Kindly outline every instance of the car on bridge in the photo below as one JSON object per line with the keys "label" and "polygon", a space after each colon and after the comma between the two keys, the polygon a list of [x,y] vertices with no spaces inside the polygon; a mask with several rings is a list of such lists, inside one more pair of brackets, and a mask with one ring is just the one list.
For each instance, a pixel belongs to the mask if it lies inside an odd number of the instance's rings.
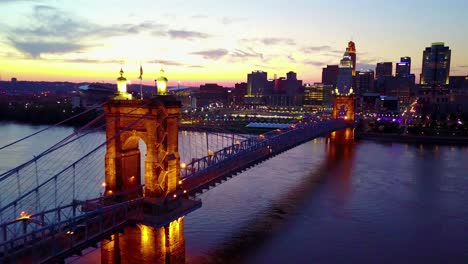
{"label": "car on bridge", "polygon": [[83,224],[81,224],[70,228],[66,233],[66,235],[75,240],[81,240],[85,237],[86,233],[87,226]]}

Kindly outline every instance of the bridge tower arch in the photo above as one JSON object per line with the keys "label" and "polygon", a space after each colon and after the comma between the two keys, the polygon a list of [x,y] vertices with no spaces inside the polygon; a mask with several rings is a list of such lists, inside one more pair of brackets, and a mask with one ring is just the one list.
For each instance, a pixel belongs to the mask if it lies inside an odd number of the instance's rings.
{"label": "bridge tower arch", "polygon": [[181,104],[173,97],[169,95],[156,95],[146,100],[134,99],[125,90],[118,87],[118,94],[104,105],[107,145],[105,159],[105,195],[110,195],[121,192],[129,191],[141,184],[140,150],[138,144],[140,139],[146,144],[147,152],[144,164],[145,168],[145,180],[144,197],[162,197],[176,191],[178,182],[180,178],[180,157],[178,151],[178,127]]}

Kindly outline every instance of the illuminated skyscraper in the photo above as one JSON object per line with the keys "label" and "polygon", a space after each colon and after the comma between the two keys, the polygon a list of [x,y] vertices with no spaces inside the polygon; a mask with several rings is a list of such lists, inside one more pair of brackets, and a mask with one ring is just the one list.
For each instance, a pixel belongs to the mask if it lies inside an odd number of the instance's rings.
{"label": "illuminated skyscraper", "polygon": [[431,47],[427,47],[423,52],[422,65],[422,70],[420,82],[423,86],[424,84],[431,85],[448,85],[449,83],[450,62],[451,58],[451,51],[448,46],[444,46],[444,42],[438,42],[434,43],[433,42]]}
{"label": "illuminated skyscraper", "polygon": [[409,74],[409,69],[410,65],[406,62],[399,62],[397,63],[396,64],[396,72],[395,76],[403,77]]}
{"label": "illuminated skyscraper", "polygon": [[355,43],[353,41],[349,41],[348,43],[347,52],[351,58],[352,64],[352,76],[356,76],[356,52]]}
{"label": "illuminated skyscraper", "polygon": [[404,77],[410,74],[411,64],[411,58],[409,57],[401,57],[400,62],[396,63],[396,69],[395,76],[402,77]]}
{"label": "illuminated skyscraper", "polygon": [[321,110],[325,107],[329,107],[331,103],[331,92],[333,89],[333,85],[326,85],[319,83],[312,84],[304,84],[304,101],[303,106],[309,108],[313,110]]}
{"label": "illuminated skyscraper", "polygon": [[345,53],[342,60],[340,61],[338,77],[337,78],[337,90],[339,94],[345,94],[352,93],[353,78],[352,71],[353,71],[352,64],[353,63],[351,57],[348,53],[349,52],[345,52]]}

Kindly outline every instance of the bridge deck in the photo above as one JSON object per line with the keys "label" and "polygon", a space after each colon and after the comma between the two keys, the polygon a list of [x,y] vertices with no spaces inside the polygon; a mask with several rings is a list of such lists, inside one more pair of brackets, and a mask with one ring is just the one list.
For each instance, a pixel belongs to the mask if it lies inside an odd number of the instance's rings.
{"label": "bridge deck", "polygon": [[348,126],[343,122],[338,122],[331,121],[318,124],[304,125],[299,125],[284,129],[279,129],[261,135],[255,138],[250,138],[244,141],[197,160],[187,165],[181,173],[183,180],[183,187],[189,195],[194,195],[225,178],[254,165],[262,161],[315,138],[326,135],[332,131],[342,129]]}

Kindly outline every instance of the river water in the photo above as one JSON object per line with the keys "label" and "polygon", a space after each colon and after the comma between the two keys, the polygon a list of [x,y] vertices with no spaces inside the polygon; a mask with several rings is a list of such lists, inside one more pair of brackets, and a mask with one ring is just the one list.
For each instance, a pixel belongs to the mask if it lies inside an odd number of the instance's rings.
{"label": "river water", "polygon": [[[74,257],[68,259],[67,263],[94,263],[105,262],[138,263],[153,263],[161,244],[157,238],[166,237],[164,252],[172,251],[174,262],[205,263],[468,263],[468,147],[394,144],[363,141],[352,144],[335,144],[321,138],[306,143],[270,159],[197,196],[204,202],[201,208],[171,224],[164,233],[164,228],[150,231],[144,226],[129,229],[111,242],[103,242],[100,249],[88,250],[82,258]],[[70,128],[56,128],[51,131],[55,138],[43,137],[40,142],[6,152],[0,151],[0,167],[8,162],[25,160],[26,153],[35,153],[71,132]],[[27,125],[1,124],[0,129],[0,145],[40,128]]]}

